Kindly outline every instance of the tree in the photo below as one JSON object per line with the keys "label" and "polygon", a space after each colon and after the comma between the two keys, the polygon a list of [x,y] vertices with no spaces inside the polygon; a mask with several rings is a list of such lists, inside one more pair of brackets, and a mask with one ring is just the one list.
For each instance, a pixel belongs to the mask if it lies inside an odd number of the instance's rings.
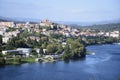
{"label": "tree", "polygon": [[62,59],[65,60],[71,59],[70,58],[70,51],[71,53],[69,45],[66,45],[64,49],[64,54],[62,55]]}
{"label": "tree", "polygon": [[30,34],[27,29],[23,31],[20,35],[21,38],[26,37],[28,37]]}
{"label": "tree", "polygon": [[41,47],[44,49],[46,48],[47,44],[48,43],[43,43]]}
{"label": "tree", "polygon": [[32,50],[32,55],[37,56],[37,52],[34,50]]}
{"label": "tree", "polygon": [[40,49],[39,54],[43,54],[43,48],[41,46]]}
{"label": "tree", "polygon": [[4,54],[0,53],[0,57],[3,57],[3,55]]}
{"label": "tree", "polygon": [[57,39],[63,37],[63,35],[61,34],[57,34],[54,33],[50,34],[51,37]]}
{"label": "tree", "polygon": [[14,49],[20,47],[26,48],[30,47],[26,44],[25,40],[19,37],[15,37],[11,39],[11,41],[10,39],[6,45],[6,49],[11,50],[9,49]]}
{"label": "tree", "polygon": [[55,54],[57,51],[58,50],[56,44],[52,43],[53,44],[48,44],[46,48],[47,49],[47,53],[50,54]]}
{"label": "tree", "polygon": [[57,46],[57,54],[61,53],[63,50],[63,49],[62,45],[58,43]]}
{"label": "tree", "polygon": [[2,35],[0,35],[0,44],[2,44]]}
{"label": "tree", "polygon": [[36,39],[34,40],[30,39],[30,38],[27,39],[27,43],[30,47],[34,48],[39,47],[39,44]]}

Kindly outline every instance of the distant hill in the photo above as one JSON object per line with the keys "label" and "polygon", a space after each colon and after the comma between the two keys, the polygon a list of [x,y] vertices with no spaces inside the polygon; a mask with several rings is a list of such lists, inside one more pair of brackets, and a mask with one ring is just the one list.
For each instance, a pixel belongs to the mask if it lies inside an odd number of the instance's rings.
{"label": "distant hill", "polygon": [[118,20],[112,20],[104,21],[92,22],[81,22],[83,21],[79,22],[67,21],[56,21],[59,23],[68,25],[73,26],[75,25],[80,26],[88,26],[93,25],[106,24],[116,23],[120,23],[120,19],[116,19]]}
{"label": "distant hill", "polygon": [[9,18],[0,16],[0,21],[15,21]]}
{"label": "distant hill", "polygon": [[88,26],[81,26],[75,25],[71,27],[73,27],[83,29],[87,29],[87,28],[99,30],[108,31],[116,30],[120,30],[120,23],[110,23],[108,24],[101,24]]}
{"label": "distant hill", "polygon": [[1,21],[5,21],[7,20],[1,19],[0,20]]}
{"label": "distant hill", "polygon": [[17,23],[22,23],[27,22],[36,23],[41,21],[38,19],[25,18],[15,18],[3,17],[0,16],[0,21],[13,21]]}

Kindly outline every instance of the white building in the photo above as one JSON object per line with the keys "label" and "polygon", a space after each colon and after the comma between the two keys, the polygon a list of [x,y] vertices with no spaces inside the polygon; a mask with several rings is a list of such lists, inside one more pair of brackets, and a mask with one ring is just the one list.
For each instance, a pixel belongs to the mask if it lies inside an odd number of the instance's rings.
{"label": "white building", "polygon": [[62,47],[64,48],[65,47],[67,43],[66,42],[62,42]]}
{"label": "white building", "polygon": [[35,48],[35,50],[39,55],[40,49],[39,48]]}
{"label": "white building", "polygon": [[19,54],[25,55],[26,57],[30,57],[29,56],[32,51],[32,49],[30,48],[17,48],[17,50],[8,50],[2,51],[2,54],[12,53],[20,55]]}
{"label": "white building", "polygon": [[0,31],[0,35],[4,35],[6,33],[4,31]]}
{"label": "white building", "polygon": [[17,50],[22,51],[22,54],[24,54],[28,57],[32,51],[32,49],[30,48],[17,48]]}
{"label": "white building", "polygon": [[110,36],[115,38],[119,38],[120,33],[118,32],[120,31],[114,31],[110,33]]}
{"label": "white building", "polygon": [[10,36],[6,36],[2,38],[3,43],[7,43],[12,37]]}
{"label": "white building", "polygon": [[115,38],[119,38],[119,34],[112,33],[111,35],[110,33],[110,36]]}
{"label": "white building", "polygon": [[105,35],[106,36],[110,36],[110,32],[106,32]]}
{"label": "white building", "polygon": [[14,22],[0,22],[0,26],[9,27],[14,27],[15,26]]}

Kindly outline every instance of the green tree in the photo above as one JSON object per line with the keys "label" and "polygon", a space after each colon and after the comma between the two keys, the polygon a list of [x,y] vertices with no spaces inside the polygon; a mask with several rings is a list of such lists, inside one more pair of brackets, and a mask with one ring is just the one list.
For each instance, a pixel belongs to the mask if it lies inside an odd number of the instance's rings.
{"label": "green tree", "polygon": [[43,48],[41,46],[40,49],[39,54],[43,54]]}
{"label": "green tree", "polygon": [[11,41],[10,39],[6,45],[6,49],[11,50],[9,49],[14,49],[20,47],[24,47],[22,48],[30,47],[25,43],[27,42],[23,39],[19,37],[15,37],[11,39]]}
{"label": "green tree", "polygon": [[57,48],[56,44],[52,43],[54,44],[48,44],[46,48],[47,49],[47,53],[50,54],[55,54],[57,52]]}
{"label": "green tree", "polygon": [[63,50],[63,48],[61,44],[59,42],[57,45],[57,54],[60,54]]}
{"label": "green tree", "polygon": [[71,59],[70,58],[70,51],[71,53],[69,45],[66,45],[64,49],[64,54],[62,55],[62,59],[65,60]]}

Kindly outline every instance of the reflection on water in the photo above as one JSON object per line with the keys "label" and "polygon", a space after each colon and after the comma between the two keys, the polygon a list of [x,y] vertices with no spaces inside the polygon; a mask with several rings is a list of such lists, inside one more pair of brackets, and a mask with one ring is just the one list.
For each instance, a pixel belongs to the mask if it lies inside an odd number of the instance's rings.
{"label": "reflection on water", "polygon": [[120,76],[120,45],[98,45],[100,46],[94,45],[96,46],[88,46],[87,49],[89,51],[91,51],[95,53],[95,55],[87,55],[85,59],[83,59],[72,61],[60,61],[52,63],[30,63],[32,64],[27,63],[19,65],[13,66],[15,65],[4,66],[0,66],[0,80],[117,80]]}

